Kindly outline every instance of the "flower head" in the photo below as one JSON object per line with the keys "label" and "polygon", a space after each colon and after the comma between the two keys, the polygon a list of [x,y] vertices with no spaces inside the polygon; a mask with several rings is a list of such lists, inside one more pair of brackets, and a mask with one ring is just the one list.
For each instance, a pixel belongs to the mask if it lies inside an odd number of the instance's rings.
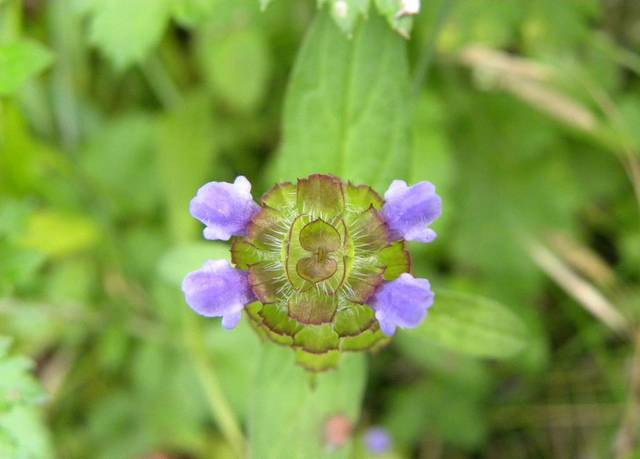
{"label": "flower head", "polygon": [[224,327],[231,328],[236,325],[244,308],[255,329],[264,337],[295,349],[298,363],[311,370],[322,370],[337,365],[340,352],[365,350],[385,343],[398,327],[416,327],[422,320],[434,299],[428,281],[410,276],[411,260],[404,240],[431,240],[428,226],[440,213],[440,200],[431,184],[425,182],[409,187],[405,182],[395,181],[385,195],[386,201],[369,187],[347,183],[333,176],[316,174],[292,183],[278,184],[265,194],[257,205],[252,199],[248,182],[241,176],[233,184],[212,182],[201,188],[191,204],[192,214],[206,224],[205,237],[225,239],[233,235],[231,258],[234,268],[226,262],[210,262],[201,270],[188,275],[183,285],[187,301],[196,312],[206,316],[222,316]]}

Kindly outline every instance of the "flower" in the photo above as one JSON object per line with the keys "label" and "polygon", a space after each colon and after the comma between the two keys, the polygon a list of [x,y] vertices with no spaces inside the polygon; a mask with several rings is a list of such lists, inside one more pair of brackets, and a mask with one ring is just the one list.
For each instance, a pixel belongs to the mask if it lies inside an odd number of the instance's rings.
{"label": "flower", "polygon": [[201,187],[191,204],[191,213],[206,225],[204,236],[209,239],[231,239],[231,261],[208,261],[201,270],[189,274],[182,285],[187,303],[198,313],[208,317],[222,317],[223,327],[236,327],[244,309],[255,330],[263,337],[294,349],[298,363],[309,370],[318,371],[337,366],[341,352],[366,350],[385,344],[398,328],[412,328],[420,324],[434,300],[429,281],[411,276],[411,259],[405,240],[431,241],[436,234],[427,226],[440,214],[441,201],[432,184],[421,182],[410,187],[403,181],[394,181],[383,198],[368,186],[349,183],[330,175],[315,174],[295,182],[274,185],[256,204],[250,195],[251,185],[244,177],[238,177],[233,184],[212,182]]}
{"label": "flower", "polygon": [[371,427],[365,432],[364,439],[365,445],[370,452],[374,454],[383,454],[389,451],[392,446],[392,440],[388,431],[382,427]]}
{"label": "flower", "polygon": [[391,232],[392,238],[396,240],[402,239],[410,241],[430,242],[435,239],[436,233],[427,226],[432,223],[441,215],[441,199],[435,190],[435,186],[429,182],[421,182],[409,187],[405,181],[399,180],[394,180],[384,195],[386,201],[381,212]]}
{"label": "flower", "polygon": [[394,335],[396,328],[416,328],[426,316],[427,310],[433,303],[434,297],[429,281],[425,279],[417,279],[408,273],[403,273],[395,281],[384,283],[368,302],[374,308],[376,317],[383,332],[389,336]]}
{"label": "flower", "polygon": [[206,225],[203,233],[205,238],[211,240],[227,240],[232,236],[242,236],[246,234],[247,226],[251,219],[260,208],[253,200],[251,193],[251,184],[244,176],[238,176],[233,184],[222,182],[209,182],[200,188],[190,204],[191,214]]}
{"label": "flower", "polygon": [[234,268],[225,260],[218,261],[207,261],[202,269],[188,274],[183,281],[182,288],[187,302],[191,308],[199,314],[208,317],[222,317],[222,325],[229,330],[235,328],[240,320],[242,311],[245,306],[256,299],[249,286],[247,273]]}

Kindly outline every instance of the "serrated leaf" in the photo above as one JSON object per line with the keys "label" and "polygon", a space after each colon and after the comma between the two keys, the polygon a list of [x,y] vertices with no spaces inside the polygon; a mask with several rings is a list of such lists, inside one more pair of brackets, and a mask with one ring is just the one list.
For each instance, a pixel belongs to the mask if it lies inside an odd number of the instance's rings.
{"label": "serrated leaf", "polygon": [[365,383],[366,371],[364,355],[343,355],[338,369],[316,375],[314,387],[311,386],[310,375],[304,370],[294,364],[294,355],[287,349],[272,345],[265,345],[260,362],[251,406],[252,410],[249,422],[251,456],[262,459],[344,459],[348,457],[351,449],[349,445],[339,448],[329,448],[324,439],[325,424],[332,416],[339,415],[346,416],[353,425],[358,421],[360,405]]}
{"label": "serrated leaf", "polygon": [[46,68],[52,61],[52,55],[45,47],[34,41],[23,40],[0,46],[0,95],[8,95],[18,90],[26,81]]}
{"label": "serrated leaf", "polygon": [[405,45],[402,39],[388,29],[380,17],[372,14],[358,29],[353,38],[349,39],[339,32],[327,13],[321,12],[317,17],[298,56],[286,98],[284,118],[284,139],[271,174],[275,181],[289,180],[314,173],[331,173],[357,183],[365,183],[384,190],[392,179],[405,176],[408,171],[408,112],[406,105],[409,99],[408,68]]}
{"label": "serrated leaf", "polygon": [[160,40],[170,18],[172,4],[170,0],[95,0],[93,4],[91,20],[89,25],[90,39],[110,60],[116,68],[123,69],[134,63],[142,61],[148,53]]}
{"label": "serrated leaf", "polygon": [[513,357],[524,349],[528,341],[528,332],[524,323],[512,312],[505,306],[486,298],[450,291],[437,290],[435,303],[424,322],[418,329],[404,331],[413,336],[422,338],[426,343],[432,341],[450,350],[473,356],[500,359]]}

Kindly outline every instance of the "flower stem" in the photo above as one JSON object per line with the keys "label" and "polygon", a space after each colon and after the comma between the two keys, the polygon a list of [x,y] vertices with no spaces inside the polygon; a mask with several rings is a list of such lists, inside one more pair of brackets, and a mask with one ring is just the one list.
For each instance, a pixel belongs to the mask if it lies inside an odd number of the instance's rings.
{"label": "flower stem", "polygon": [[159,56],[151,55],[140,67],[143,75],[146,79],[152,90],[162,105],[167,110],[177,105],[182,99],[179,89],[172,80]]}
{"label": "flower stem", "polygon": [[197,319],[189,314],[185,319],[185,342],[192,359],[199,378],[203,388],[213,416],[221,431],[233,450],[237,459],[245,458],[246,443],[236,418],[222,390],[216,373],[207,354],[204,344],[204,337]]}

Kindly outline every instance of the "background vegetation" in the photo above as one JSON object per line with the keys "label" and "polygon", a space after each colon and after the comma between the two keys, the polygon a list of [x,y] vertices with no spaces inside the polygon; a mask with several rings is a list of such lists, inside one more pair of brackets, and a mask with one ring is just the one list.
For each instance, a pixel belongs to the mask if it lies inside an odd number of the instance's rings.
{"label": "background vegetation", "polygon": [[[341,394],[356,419],[354,456],[368,457],[358,438],[366,426],[379,423],[391,431],[395,445],[387,458],[634,458],[640,425],[640,339],[637,334],[640,299],[640,6],[636,0],[424,0],[409,39],[400,38],[386,23],[407,34],[411,22],[400,22],[378,2],[386,20],[372,8],[368,18],[336,23],[313,0],[276,0],[262,13],[257,0],[0,0],[0,458],[232,458],[243,439],[237,425],[248,426],[255,459],[286,458],[294,443],[280,432],[295,431],[315,409],[328,415]],[[178,290],[183,276],[207,259],[226,257],[226,245],[200,242],[199,225],[188,215],[188,202],[201,183],[247,175],[260,195],[272,182],[312,172],[333,172],[384,191],[392,178],[434,181],[443,197],[446,211],[435,228],[440,235],[434,244],[413,247],[416,273],[431,280],[439,299],[423,329],[399,334],[390,347],[332,377],[343,390],[324,391],[321,377],[311,397],[307,378],[294,367],[281,367],[246,324],[229,334],[215,321],[194,318]],[[368,374],[360,415],[357,406],[364,391],[348,382]],[[300,388],[283,395],[280,387]]]}

